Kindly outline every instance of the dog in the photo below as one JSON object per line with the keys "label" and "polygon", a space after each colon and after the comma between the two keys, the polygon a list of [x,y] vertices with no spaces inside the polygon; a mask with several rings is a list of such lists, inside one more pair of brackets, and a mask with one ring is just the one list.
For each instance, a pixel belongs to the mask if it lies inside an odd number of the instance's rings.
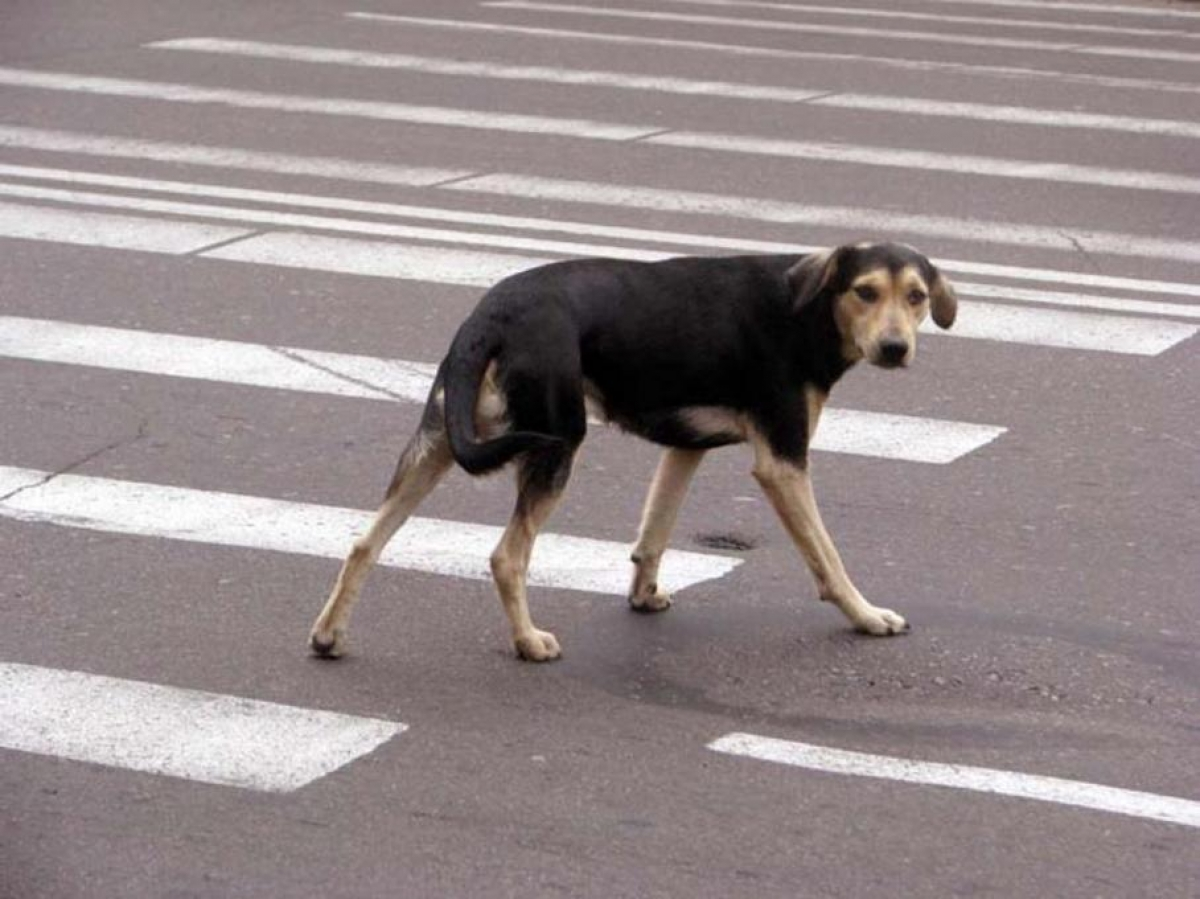
{"label": "dog", "polygon": [[647,497],[632,558],[634,569],[628,601],[637,612],[662,612],[672,601],[658,586],[658,568],[691,478],[708,449],[748,442],[754,451],[753,473],[814,576],[820,598],[838,606],[857,630],[874,635],[900,634],[909,627],[901,614],[869,604],[852,583],[816,508],[808,462],[810,443],[831,389],[847,370],[861,360],[887,369],[905,366],[913,360],[918,326],[928,313],[942,329],[953,325],[958,303],[952,286],[926,257],[903,244],[851,244],[809,255],[683,257],[648,263],[606,259],[555,262],[508,277],[489,290],[458,331],[438,370],[417,431],[403,452],[370,531],[355,542],[310,633],[309,646],[319,656],[334,658],[345,652],[347,622],[365,577],[388,541],[455,462],[473,476],[516,462],[516,508],[489,562],[519,658],[536,662],[554,660],[562,654],[556,636],[533,626],[526,597],[526,575],[533,544],[564,490],[591,414],[665,447]]}

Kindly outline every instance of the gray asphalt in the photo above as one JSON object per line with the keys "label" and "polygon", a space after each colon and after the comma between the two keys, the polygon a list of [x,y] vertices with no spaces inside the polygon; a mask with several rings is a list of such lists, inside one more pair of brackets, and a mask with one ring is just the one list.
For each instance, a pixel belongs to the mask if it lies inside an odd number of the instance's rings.
{"label": "gray asphalt", "polygon": [[[535,621],[558,634],[565,657],[545,667],[516,662],[489,584],[393,569],[376,571],[354,621],[350,656],[334,664],[308,657],[304,638],[338,568],[333,560],[118,535],[0,517],[0,659],[406,722],[409,731],[298,792],[274,795],[0,749],[0,897],[465,896],[1200,896],[1200,833],[1193,828],[1047,803],[820,773],[713,753],[705,743],[733,730],[885,755],[1040,774],[1200,800],[1200,428],[1200,357],[1195,336],[1154,357],[927,336],[911,371],[853,371],[834,393],[839,407],[1005,426],[998,440],[946,466],[820,453],[813,466],[823,516],[863,594],[908,616],[913,633],[884,641],[858,636],[816,596],[801,562],[749,475],[750,455],[737,447],[710,454],[681,516],[673,546],[743,557],[734,574],[684,590],[666,616],[633,616],[620,598],[546,588],[530,593]],[[371,6],[379,12],[856,55],[859,59],[777,59],[353,22],[343,6],[317,2],[9,2],[0,16],[0,65],[312,96],[346,97],[1191,175],[1200,165],[1195,139],[253,60],[145,49],[147,41],[206,36],[1180,120],[1200,118],[1200,70],[1194,62],[584,17],[427,0]],[[1188,241],[1200,241],[1195,195],[776,158],[0,87],[0,124],[398,164],[453,167],[880,210],[879,229],[941,258],[1196,284],[1194,263],[910,235],[887,217],[911,213]],[[374,507],[419,408],[0,357],[0,464],[360,508]],[[436,362],[479,289],[0,238],[0,314]],[[824,246],[861,235],[846,229],[468,194],[5,148],[0,162]],[[1143,3],[1146,15],[903,0],[887,9],[1175,30],[1170,38],[917,21],[893,23],[795,11],[629,0],[622,8],[1200,52],[1200,20],[1161,16],[1196,5]],[[631,542],[657,451],[611,430],[593,429],[553,531]],[[502,525],[513,499],[507,477],[472,482],[460,473],[433,495],[421,515]],[[885,68],[876,59],[935,61],[1193,84],[1195,91],[1142,90],[1015,74]],[[1042,284],[1049,289],[1186,304],[1195,315],[1197,297]],[[744,550],[706,550],[714,535],[745,543]]]}

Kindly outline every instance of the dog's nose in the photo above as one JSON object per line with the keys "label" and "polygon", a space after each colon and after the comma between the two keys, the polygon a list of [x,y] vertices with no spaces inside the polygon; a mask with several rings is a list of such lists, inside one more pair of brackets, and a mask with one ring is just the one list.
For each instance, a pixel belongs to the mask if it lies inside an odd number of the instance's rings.
{"label": "dog's nose", "polygon": [[909,346],[906,340],[898,338],[884,338],[879,345],[879,363],[886,366],[898,366],[904,362],[909,350]]}

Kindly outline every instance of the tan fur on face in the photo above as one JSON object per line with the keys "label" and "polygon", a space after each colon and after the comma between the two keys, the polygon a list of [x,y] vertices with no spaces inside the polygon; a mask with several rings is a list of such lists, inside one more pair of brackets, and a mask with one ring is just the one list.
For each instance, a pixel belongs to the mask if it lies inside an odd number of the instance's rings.
{"label": "tan fur on face", "polygon": [[[908,345],[908,351],[900,365],[908,365],[915,355],[917,329],[929,309],[929,287],[914,266],[906,266],[893,274],[883,267],[864,272],[853,279],[848,289],[836,299],[834,307],[835,320],[843,341],[843,354],[847,361],[854,362],[864,359],[875,364],[881,361],[881,343],[890,340],[902,340]],[[859,290],[874,291],[874,300],[868,300],[860,295]]]}

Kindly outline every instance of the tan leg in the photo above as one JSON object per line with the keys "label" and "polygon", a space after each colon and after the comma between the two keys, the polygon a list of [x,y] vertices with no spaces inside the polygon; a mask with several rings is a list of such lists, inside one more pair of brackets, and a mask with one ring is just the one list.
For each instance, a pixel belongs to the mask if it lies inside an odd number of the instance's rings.
{"label": "tan leg", "polygon": [[527,570],[536,536],[557,504],[561,492],[549,492],[535,495],[524,493],[518,497],[516,509],[500,541],[491,557],[491,568],[499,595],[512,628],[513,641],[518,655],[525,660],[539,662],[555,660],[561,656],[561,649],[553,633],[536,629],[531,620],[526,593]]}
{"label": "tan leg", "polygon": [[901,616],[891,610],[872,606],[850,581],[839,555],[822,522],[816,503],[809,474],[804,468],[775,456],[765,442],[758,438],[755,442],[755,461],[754,474],[807,563],[817,583],[821,599],[835,603],[859,630],[876,635],[891,635],[907,630],[907,624]]}
{"label": "tan leg", "polygon": [[309,644],[314,653],[325,657],[336,658],[345,652],[345,634],[351,612],[367,575],[388,542],[451,466],[453,460],[444,434],[418,433],[403,454],[384,501],[366,534],[357,540],[342,566],[328,601],[312,627]]}
{"label": "tan leg", "polygon": [[632,554],[634,572],[629,597],[630,606],[636,611],[651,612],[665,611],[671,604],[671,595],[660,590],[657,582],[659,566],[693,475],[706,451],[672,448],[666,450],[661,458],[646,499],[636,544]]}

